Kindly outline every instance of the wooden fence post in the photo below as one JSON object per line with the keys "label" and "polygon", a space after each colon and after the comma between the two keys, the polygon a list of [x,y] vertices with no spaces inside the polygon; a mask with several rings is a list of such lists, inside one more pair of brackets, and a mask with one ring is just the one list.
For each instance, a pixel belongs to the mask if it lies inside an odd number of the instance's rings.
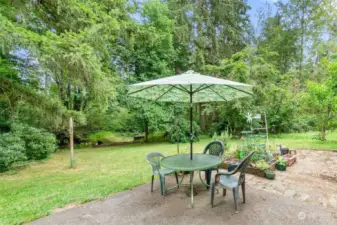
{"label": "wooden fence post", "polygon": [[70,167],[73,168],[75,167],[74,152],[74,148],[73,144],[74,146],[73,133],[73,121],[72,117],[70,117],[69,122],[69,131],[70,143],[69,141],[70,145]]}

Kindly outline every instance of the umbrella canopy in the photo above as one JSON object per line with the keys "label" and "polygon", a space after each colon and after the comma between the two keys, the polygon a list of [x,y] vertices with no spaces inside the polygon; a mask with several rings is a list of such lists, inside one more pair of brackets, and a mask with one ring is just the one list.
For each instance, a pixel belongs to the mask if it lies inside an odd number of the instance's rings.
{"label": "umbrella canopy", "polygon": [[154,80],[135,84],[129,86],[129,94],[130,96],[143,98],[151,100],[169,102],[190,102],[190,94],[193,94],[192,103],[223,101],[231,101],[231,100],[251,95],[252,90],[252,86],[228,80],[202,75],[191,70],[183,73],[184,74]]}
{"label": "umbrella canopy", "polygon": [[190,157],[192,160],[193,146],[192,117],[192,103],[210,102],[223,101],[227,102],[238,98],[247,97],[252,95],[252,86],[245,84],[203,75],[190,70],[183,74],[154,80],[130,85],[128,94],[129,96],[142,98],[150,100],[168,102],[183,102],[190,103],[190,130],[191,134],[190,141]]}

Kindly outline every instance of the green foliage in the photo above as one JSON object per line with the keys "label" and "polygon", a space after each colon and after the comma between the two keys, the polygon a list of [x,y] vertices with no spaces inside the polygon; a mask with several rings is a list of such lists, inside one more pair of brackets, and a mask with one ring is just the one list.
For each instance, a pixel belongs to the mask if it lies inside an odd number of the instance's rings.
{"label": "green foliage", "polygon": [[181,1],[169,0],[168,5],[173,18],[175,19],[176,25],[174,31],[174,44],[179,55],[176,59],[176,66],[177,72],[191,68],[200,71],[205,71],[205,65],[211,64],[216,66],[222,58],[227,57],[243,49],[250,33],[250,29],[249,20],[247,12],[249,7],[245,1],[241,0],[204,1],[198,1],[194,2],[185,0]]}
{"label": "green foliage", "polygon": [[324,141],[326,140],[326,131],[335,127],[337,122],[335,118],[337,113],[337,82],[336,78],[337,72],[337,62],[335,61],[330,64],[328,68],[329,72],[327,79],[319,83],[320,82],[307,81],[307,93],[303,96],[306,104],[305,106],[308,112],[312,113],[315,117],[317,126],[320,131],[319,138]]}
{"label": "green foliage", "polygon": [[19,161],[25,160],[26,159],[25,152],[25,144],[23,140],[17,135],[12,133],[2,133],[4,134],[0,134],[0,172],[2,172],[8,170],[13,163]]}
{"label": "green foliage", "polygon": [[167,141],[167,138],[164,132],[154,132],[156,133],[151,133],[148,138],[148,142],[150,143],[161,142]]}
{"label": "green foliage", "polygon": [[47,158],[49,154],[55,151],[56,149],[56,139],[54,134],[45,131],[40,129],[21,124],[13,124],[11,128],[12,128],[12,134],[15,136],[19,137],[24,141],[25,145],[25,154],[28,160],[39,160]]}
{"label": "green foliage", "polygon": [[261,170],[265,171],[269,169],[270,165],[264,160],[259,160],[255,163],[255,167]]}
{"label": "green foliage", "polygon": [[287,160],[286,160],[281,156],[279,156],[276,162],[278,165],[285,167],[287,164]]}
{"label": "green foliage", "polygon": [[229,140],[230,141],[232,137],[232,136],[228,131],[226,132],[227,131],[222,131],[220,135],[218,135],[215,131],[212,137],[212,140],[215,140],[222,141],[224,145],[224,150],[227,151],[229,150],[230,146]]}
{"label": "green foliage", "polygon": [[[337,11],[332,0],[293,0],[275,3],[276,13],[265,7],[259,17],[261,32],[254,35],[248,16],[249,4],[243,0],[201,1],[150,0],[142,1],[107,0],[101,1],[92,0],[86,1],[71,0],[63,1],[44,0],[40,1],[1,1],[0,16],[0,123],[7,124],[17,121],[33,127],[39,127],[55,134],[60,145],[66,145],[68,138],[68,119],[72,116],[75,122],[75,138],[78,143],[87,139],[88,134],[102,130],[118,132],[145,133],[147,138],[153,133],[165,132],[171,142],[188,141],[189,131],[187,107],[182,107],[180,112],[172,114],[173,105],[130,99],[126,96],[127,84],[164,77],[192,69],[222,78],[248,83],[254,85],[254,96],[250,99],[244,99],[221,104],[196,103],[193,126],[197,136],[200,132],[199,126],[210,135],[226,130],[231,134],[235,135],[249,128],[245,116],[249,112],[267,114],[270,131],[277,133],[318,129],[323,141],[325,130],[336,128],[333,96],[325,90],[333,90],[336,80],[328,78],[335,72],[328,65],[333,64],[337,49],[335,28]],[[331,104],[322,99],[322,95],[329,96]],[[328,42],[321,36],[323,32],[328,34]],[[311,97],[315,102],[309,104]]]}
{"label": "green foliage", "polygon": [[129,136],[124,135],[119,133],[108,131],[99,131],[97,132],[88,134],[89,144],[105,143],[110,144],[108,143],[124,142],[128,142],[133,141],[133,138]]}
{"label": "green foliage", "polygon": [[[175,104],[169,109],[171,110],[169,116],[168,123],[166,129],[167,134],[169,138],[170,142],[175,143],[183,142],[184,143],[189,141],[189,126],[190,122],[188,120],[186,116],[187,114],[188,108],[186,105],[182,104]],[[193,128],[197,128],[198,127],[194,123]]]}
{"label": "green foliage", "polygon": [[103,142],[106,137],[113,135],[113,133],[108,131],[100,131],[98,132],[89,134],[88,137],[88,138],[92,143]]}
{"label": "green foliage", "polygon": [[186,135],[186,130],[188,130],[189,124],[187,120],[186,119],[182,120],[179,120],[179,118],[176,118],[171,126],[169,125],[167,129],[167,132],[169,136],[170,140],[170,142],[175,143],[180,142],[186,143],[189,139],[188,135]]}

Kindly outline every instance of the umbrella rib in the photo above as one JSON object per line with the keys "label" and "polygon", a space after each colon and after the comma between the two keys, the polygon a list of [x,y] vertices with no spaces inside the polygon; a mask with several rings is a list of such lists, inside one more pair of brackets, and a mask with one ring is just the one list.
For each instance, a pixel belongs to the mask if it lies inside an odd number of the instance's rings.
{"label": "umbrella rib", "polygon": [[181,91],[189,93],[186,89],[181,89],[183,88],[178,87],[175,85],[170,85],[170,86],[175,88]]}
{"label": "umbrella rib", "polygon": [[224,84],[224,86],[227,86],[228,87],[236,90],[247,94],[250,95],[254,95],[252,93],[242,90],[238,88],[233,87],[229,85]]}
{"label": "umbrella rib", "polygon": [[139,90],[129,93],[128,95],[131,95],[145,90],[151,88],[155,86],[156,85],[151,85],[153,86],[149,86]]}
{"label": "umbrella rib", "polygon": [[205,84],[203,84],[200,86],[195,90],[194,89],[193,93],[199,92],[198,91],[205,86]]}
{"label": "umbrella rib", "polygon": [[157,101],[170,91],[175,87],[173,86],[170,88],[156,99],[155,101]]}
{"label": "umbrella rib", "polygon": [[212,84],[205,87],[201,88],[204,84],[205,85],[204,83],[203,85],[196,89],[193,93],[195,93],[206,89],[211,87],[215,85],[216,84]]}
{"label": "umbrella rib", "polygon": [[190,91],[180,84],[179,83],[180,88],[184,89],[187,93],[190,93]]}
{"label": "umbrella rib", "polygon": [[212,88],[210,87],[209,89],[211,90],[220,97],[227,102],[228,102],[226,99],[217,92]]}

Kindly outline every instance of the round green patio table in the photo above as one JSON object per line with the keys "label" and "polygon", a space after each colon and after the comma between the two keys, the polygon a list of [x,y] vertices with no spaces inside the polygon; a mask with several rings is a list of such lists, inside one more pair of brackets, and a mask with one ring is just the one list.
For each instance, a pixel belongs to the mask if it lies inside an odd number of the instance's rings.
{"label": "round green patio table", "polygon": [[217,156],[205,154],[193,154],[193,158],[191,161],[190,156],[190,154],[182,154],[178,155],[175,155],[166,157],[161,160],[161,166],[172,170],[179,171],[187,171],[191,172],[190,175],[191,198],[191,207],[193,207],[193,183],[194,171],[206,170],[212,168],[213,168],[221,164],[222,162],[221,158]]}

